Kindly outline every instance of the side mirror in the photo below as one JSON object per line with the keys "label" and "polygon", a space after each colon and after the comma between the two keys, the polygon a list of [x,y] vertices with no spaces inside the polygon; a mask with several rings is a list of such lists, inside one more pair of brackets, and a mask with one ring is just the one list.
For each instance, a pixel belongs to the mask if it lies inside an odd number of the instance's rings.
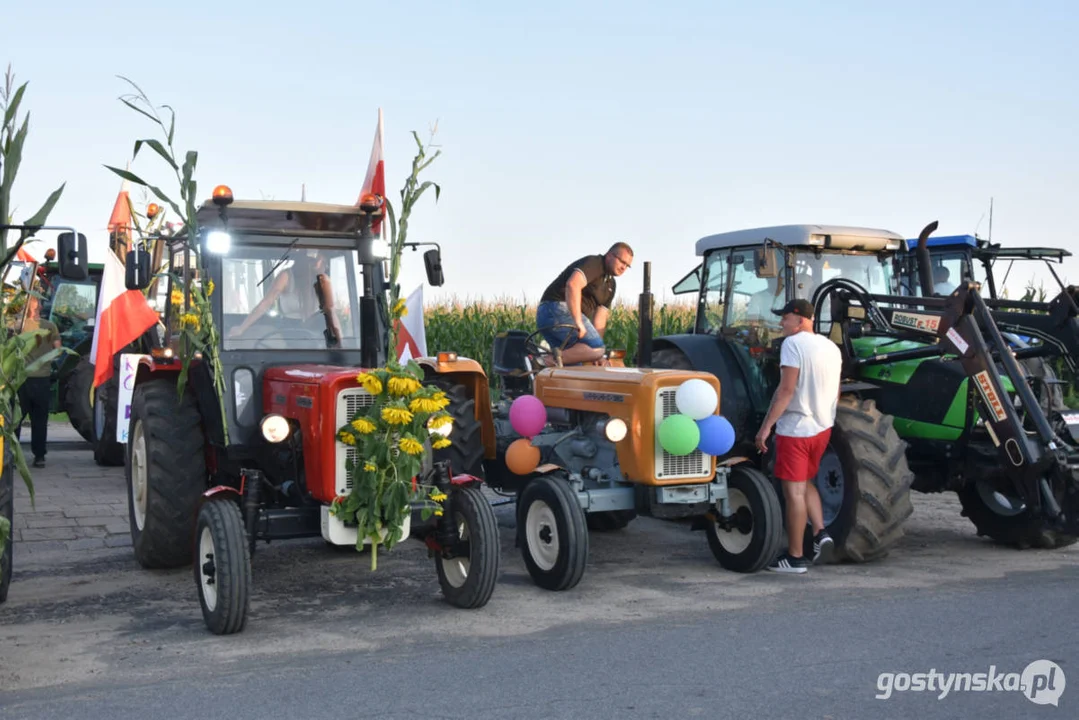
{"label": "side mirror", "polygon": [[81,233],[76,234],[69,232],[58,234],[57,240],[59,264],[59,270],[61,277],[74,281],[86,280],[88,276],[87,249],[87,238]]}
{"label": "side mirror", "polygon": [[127,252],[125,260],[125,287],[130,290],[143,290],[147,288],[152,280],[151,273],[151,256],[149,252],[141,247]]}
{"label": "side mirror", "polygon": [[758,278],[776,278],[779,274],[778,254],[774,248],[766,248],[754,250],[754,261],[755,273]]}
{"label": "side mirror", "polygon": [[441,260],[440,251],[438,248],[429,250],[424,253],[424,263],[429,284],[433,287],[441,287],[444,283],[444,277]]}

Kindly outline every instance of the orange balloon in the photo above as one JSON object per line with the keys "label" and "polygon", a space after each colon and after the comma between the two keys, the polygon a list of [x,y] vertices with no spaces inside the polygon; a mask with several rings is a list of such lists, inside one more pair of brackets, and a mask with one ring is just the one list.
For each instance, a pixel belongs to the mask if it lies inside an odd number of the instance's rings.
{"label": "orange balloon", "polygon": [[540,450],[532,445],[530,440],[526,438],[520,438],[512,443],[507,449],[505,460],[508,469],[517,475],[525,475],[531,473],[538,465],[540,461]]}

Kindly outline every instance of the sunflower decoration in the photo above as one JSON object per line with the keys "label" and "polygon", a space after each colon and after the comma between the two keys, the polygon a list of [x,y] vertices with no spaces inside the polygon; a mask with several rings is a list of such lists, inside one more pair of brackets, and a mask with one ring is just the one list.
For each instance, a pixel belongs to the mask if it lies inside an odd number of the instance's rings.
{"label": "sunflower decoration", "polygon": [[377,546],[382,545],[389,549],[403,537],[403,525],[412,501],[427,498],[430,510],[424,511],[441,517],[446,494],[437,488],[422,484],[421,470],[428,455],[433,451],[450,447],[453,417],[447,409],[451,401],[441,389],[424,384],[424,371],[416,362],[405,365],[392,362],[386,366],[357,373],[356,383],[371,399],[336,432],[338,441],[349,448],[346,470],[350,477],[352,489],[348,495],[335,499],[330,510],[347,525],[355,525],[358,530],[357,549],[362,549],[365,538],[372,543],[372,570],[377,567]]}

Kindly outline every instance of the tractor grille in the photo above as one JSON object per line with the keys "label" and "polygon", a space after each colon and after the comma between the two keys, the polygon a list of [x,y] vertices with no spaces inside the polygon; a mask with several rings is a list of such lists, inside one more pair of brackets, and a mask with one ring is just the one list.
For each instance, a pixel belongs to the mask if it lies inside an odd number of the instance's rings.
{"label": "tractor grille", "polygon": [[[659,445],[658,434],[655,443],[655,478],[660,479],[683,478],[706,478],[712,473],[712,458],[696,450],[686,456],[676,456],[668,453]],[[657,428],[662,420],[678,412],[675,400],[677,387],[668,387],[657,390],[655,413],[655,423]]]}
{"label": "tractor grille", "polygon": [[[336,403],[336,423],[333,428],[334,434],[341,427],[351,421],[360,410],[373,404],[374,398],[365,390],[361,388],[350,388],[339,392]],[[358,450],[339,441],[336,441],[335,486],[337,495],[346,495],[352,490],[352,482],[347,471],[347,463],[356,464],[360,460]]]}

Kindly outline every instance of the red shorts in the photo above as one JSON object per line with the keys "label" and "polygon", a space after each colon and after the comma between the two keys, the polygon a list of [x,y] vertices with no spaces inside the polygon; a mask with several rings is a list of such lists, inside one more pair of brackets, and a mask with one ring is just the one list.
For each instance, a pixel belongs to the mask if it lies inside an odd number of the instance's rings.
{"label": "red shorts", "polygon": [[779,435],[775,436],[776,458],[774,473],[776,479],[793,482],[805,482],[816,477],[822,457],[830,440],[831,432],[830,428],[814,436],[808,437],[795,437]]}

